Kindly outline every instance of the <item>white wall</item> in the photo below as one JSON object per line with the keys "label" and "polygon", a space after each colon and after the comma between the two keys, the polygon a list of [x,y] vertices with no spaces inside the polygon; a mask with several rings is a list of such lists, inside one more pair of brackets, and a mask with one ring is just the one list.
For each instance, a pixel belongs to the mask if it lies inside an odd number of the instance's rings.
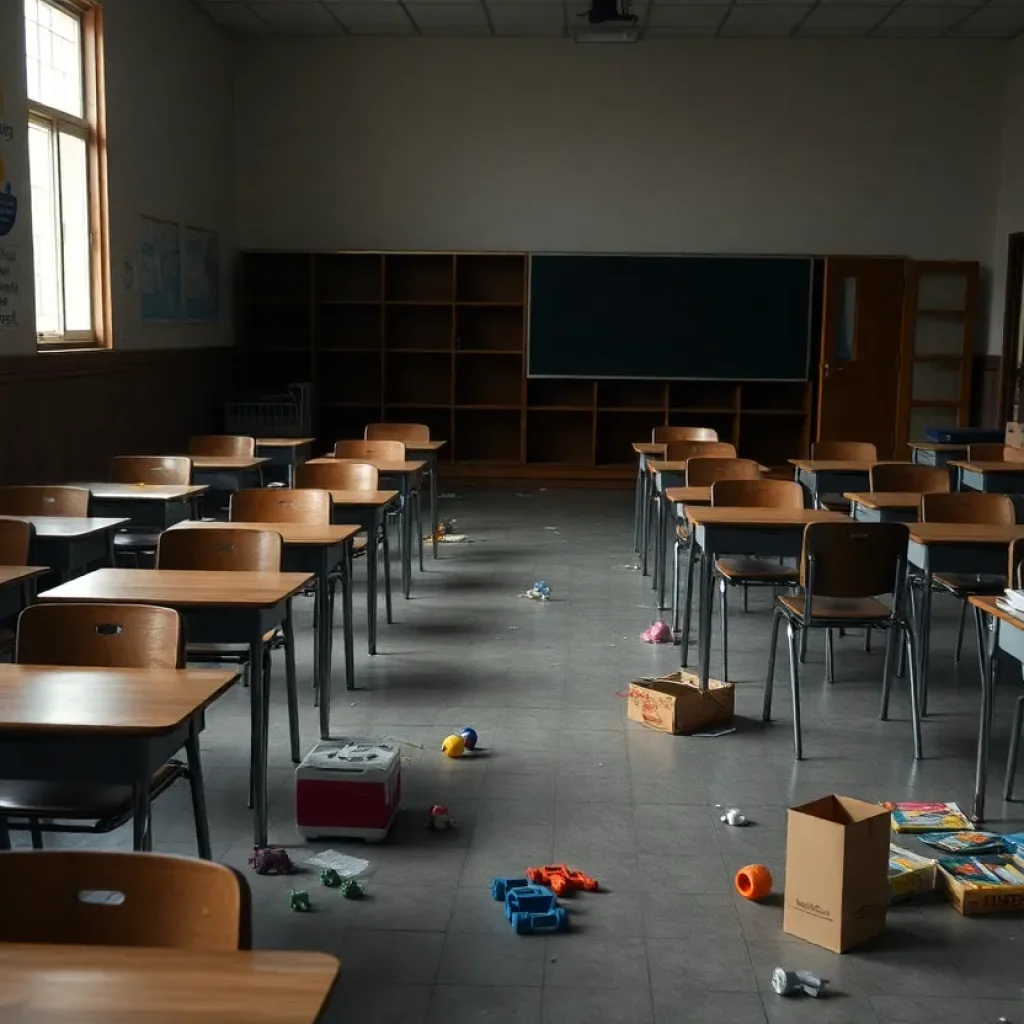
{"label": "white wall", "polygon": [[561,41],[491,40],[275,40],[238,43],[235,108],[237,223],[239,247],[415,249],[646,250],[905,254],[925,258],[991,259],[1006,44],[884,41],[651,41],[632,46],[583,46]]}

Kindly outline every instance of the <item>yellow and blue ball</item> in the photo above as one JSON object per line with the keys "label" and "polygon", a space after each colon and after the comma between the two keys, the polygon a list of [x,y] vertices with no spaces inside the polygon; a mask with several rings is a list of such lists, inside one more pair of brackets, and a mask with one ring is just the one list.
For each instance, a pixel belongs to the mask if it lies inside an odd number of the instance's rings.
{"label": "yellow and blue ball", "polygon": [[446,737],[442,743],[441,749],[444,754],[450,758],[460,758],[465,751],[466,747],[464,740],[460,735],[453,734]]}

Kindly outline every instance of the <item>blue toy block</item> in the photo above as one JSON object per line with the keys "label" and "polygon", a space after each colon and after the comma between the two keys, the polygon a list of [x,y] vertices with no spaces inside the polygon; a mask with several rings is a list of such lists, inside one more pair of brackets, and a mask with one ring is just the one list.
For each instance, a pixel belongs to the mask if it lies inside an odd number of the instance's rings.
{"label": "blue toy block", "polygon": [[512,921],[512,915],[517,912],[534,913],[546,913],[557,907],[557,897],[548,887],[527,883],[526,885],[507,889],[505,900],[507,917]]}
{"label": "blue toy block", "polygon": [[527,878],[509,878],[497,877],[492,880],[491,887],[492,897],[497,901],[504,901],[507,893],[510,889],[530,886],[530,884]]}
{"label": "blue toy block", "polygon": [[568,912],[563,908],[558,906],[545,913],[514,912],[510,917],[513,929],[517,935],[551,932],[561,932],[568,931],[569,927]]}

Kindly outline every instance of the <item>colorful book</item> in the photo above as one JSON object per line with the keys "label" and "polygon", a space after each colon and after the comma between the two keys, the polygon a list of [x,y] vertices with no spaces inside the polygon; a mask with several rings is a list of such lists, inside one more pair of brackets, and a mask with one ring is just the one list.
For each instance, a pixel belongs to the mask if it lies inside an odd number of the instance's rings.
{"label": "colorful book", "polygon": [[885,802],[883,806],[891,811],[892,830],[899,833],[923,833],[971,831],[972,823],[956,803],[894,802]]}
{"label": "colorful book", "polygon": [[943,870],[965,884],[976,886],[1024,886],[1024,869],[1019,861],[1009,855],[990,855],[972,857],[942,858],[938,861]]}
{"label": "colorful book", "polygon": [[935,860],[904,849],[894,844],[890,844],[888,871],[889,878],[890,900],[894,901],[923,892],[929,892],[935,888],[936,881]]}
{"label": "colorful book", "polygon": [[952,832],[919,833],[917,837],[921,842],[950,854],[1002,853],[1007,851],[1007,846],[1002,836],[989,832],[974,831]]}

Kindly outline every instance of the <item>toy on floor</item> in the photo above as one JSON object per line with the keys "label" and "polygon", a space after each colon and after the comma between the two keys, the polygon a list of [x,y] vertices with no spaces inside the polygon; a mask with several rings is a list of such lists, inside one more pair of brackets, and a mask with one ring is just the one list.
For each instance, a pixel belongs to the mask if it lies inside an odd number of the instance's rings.
{"label": "toy on floor", "polygon": [[735,808],[730,808],[720,817],[720,821],[734,827],[740,827],[748,825],[748,821],[739,809]]}
{"label": "toy on floor", "polygon": [[552,932],[562,932],[569,930],[569,916],[567,910],[559,905],[555,894],[549,889],[542,886],[529,884],[526,879],[494,878],[491,887],[492,895],[497,900],[504,900],[506,915],[517,935]]}
{"label": "toy on floor", "polygon": [[345,899],[354,900],[358,900],[363,897],[364,891],[359,882],[354,879],[346,879],[340,887],[341,894]]}
{"label": "toy on floor", "polygon": [[532,883],[548,887],[557,895],[561,896],[568,892],[584,890],[592,892],[598,890],[599,886],[597,880],[586,875],[581,872],[569,868],[565,863],[527,868],[526,873],[528,880]]}
{"label": "toy on floor", "polygon": [[337,888],[342,887],[343,879],[335,869],[331,868],[325,868],[321,870],[319,877],[320,884],[330,888]]}
{"label": "toy on floor", "polygon": [[479,738],[477,732],[471,727],[465,727],[460,730],[458,734],[462,739],[466,750],[475,751]]}
{"label": "toy on floor", "polygon": [[248,860],[249,865],[260,875],[282,875],[294,873],[294,865],[285,849],[274,847],[259,847],[254,849]]}
{"label": "toy on floor", "polygon": [[534,600],[547,601],[550,599],[551,591],[549,584],[545,581],[536,581],[533,585],[531,589],[519,596]]}
{"label": "toy on floor", "polygon": [[657,621],[642,632],[641,639],[645,642],[651,644],[656,644],[673,643],[673,638],[672,630],[669,625],[662,621]]}
{"label": "toy on floor", "polygon": [[797,994],[801,992],[815,998],[821,997],[828,982],[807,971],[789,971],[781,967],[776,967],[773,971],[771,982],[773,990],[780,996],[785,996]]}
{"label": "toy on floor", "polygon": [[752,901],[758,901],[769,895],[772,889],[773,879],[770,871],[764,864],[753,864],[741,868],[736,874],[734,881],[736,890],[739,894]]}
{"label": "toy on floor", "polygon": [[446,831],[455,828],[455,822],[451,817],[446,806],[442,805],[432,805],[428,810],[425,822],[425,828],[429,831]]}
{"label": "toy on floor", "polygon": [[289,905],[292,910],[298,912],[308,912],[312,910],[310,899],[308,892],[292,889],[289,896]]}
{"label": "toy on floor", "polygon": [[442,743],[441,750],[447,757],[455,759],[462,757],[465,751],[465,743],[462,737],[456,734],[453,734],[446,737]]}
{"label": "toy on floor", "polygon": [[439,522],[436,530],[426,536],[424,540],[450,543],[456,543],[463,542],[467,539],[465,534],[456,533],[454,524],[457,521],[453,520],[443,520]]}

